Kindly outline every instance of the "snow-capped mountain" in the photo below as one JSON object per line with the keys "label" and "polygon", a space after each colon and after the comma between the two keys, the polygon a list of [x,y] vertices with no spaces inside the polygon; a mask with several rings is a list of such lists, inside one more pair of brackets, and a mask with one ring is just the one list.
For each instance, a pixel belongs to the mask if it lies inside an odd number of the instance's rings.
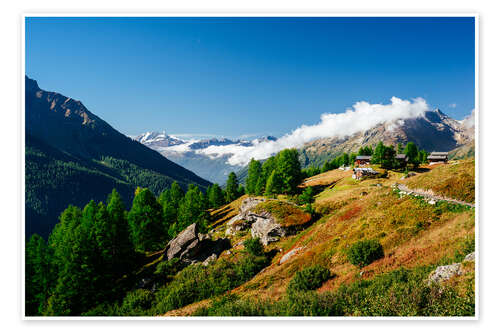
{"label": "snow-capped mountain", "polygon": [[146,133],[129,137],[159,152],[166,157],[184,167],[209,180],[220,184],[224,184],[230,172],[240,170],[241,166],[228,164],[228,160],[237,150],[248,148],[260,143],[267,141],[274,141],[277,139],[272,136],[267,136],[250,140],[222,138],[196,139],[183,139],[172,135],[168,135],[164,132],[146,132]]}
{"label": "snow-capped mountain", "polygon": [[150,146],[167,147],[181,144],[186,142],[182,140],[168,135],[164,132],[160,133],[161,132],[148,132],[135,136],[131,136],[131,138],[145,145]]}

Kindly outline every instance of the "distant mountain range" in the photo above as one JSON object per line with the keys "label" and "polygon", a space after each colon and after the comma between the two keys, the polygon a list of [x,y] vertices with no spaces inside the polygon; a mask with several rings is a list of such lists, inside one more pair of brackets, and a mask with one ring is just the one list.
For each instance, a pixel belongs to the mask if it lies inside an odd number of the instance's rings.
{"label": "distant mountain range", "polygon": [[168,185],[175,181],[185,188],[192,183],[204,189],[211,183],[166,158],[157,152],[135,141],[115,130],[106,122],[90,112],[81,102],[54,92],[50,92],[40,89],[36,81],[26,77],[25,82],[26,128],[25,165],[26,211],[26,233],[27,237],[36,232],[46,238],[58,220],[58,215],[70,204],[82,206],[91,200],[104,201],[114,187],[120,192],[127,206],[130,206],[136,186],[147,187],[158,194]]}
{"label": "distant mountain range", "polygon": [[410,141],[416,143],[420,149],[424,149],[429,152],[436,151],[450,151],[454,158],[459,158],[474,155],[474,126],[473,119],[467,119],[462,122],[451,118],[436,108],[435,110],[425,112],[423,116],[419,117],[382,123],[374,127],[347,137],[330,137],[309,142],[300,149],[303,166],[315,165],[320,166],[326,161],[344,152],[357,152],[361,146],[374,146],[381,140],[387,145],[405,144]]}
{"label": "distant mountain range", "polygon": [[[387,145],[397,145],[400,141],[403,145],[410,141],[416,143],[420,149],[424,149],[428,151],[450,151],[450,158],[460,158],[473,156],[475,150],[473,117],[460,121],[453,119],[437,109],[425,113],[419,117],[381,123],[374,127],[347,137],[333,136],[308,142],[304,146],[298,147],[302,164],[305,168],[311,165],[321,166],[328,160],[344,152],[357,152],[361,146],[374,146],[381,140]],[[221,139],[216,138],[201,140],[192,139],[187,140],[168,135],[164,132],[148,132],[131,138],[159,152],[173,161],[209,180],[223,185],[230,171],[236,172],[240,180],[244,181],[246,174],[246,166],[232,165],[227,162],[237,149],[247,149],[263,141],[276,141],[277,138],[270,136],[252,140],[233,140],[225,138]]]}
{"label": "distant mountain range", "polygon": [[[164,132],[149,132],[139,135],[130,137],[152,149],[156,150],[169,159],[205,178],[215,183],[224,185],[230,172],[238,172],[243,167],[236,165],[229,165],[228,160],[234,150],[244,147],[250,147],[263,141],[274,141],[277,139],[272,136],[263,137],[252,140],[230,139],[226,138],[195,139],[183,139],[168,135]],[[227,149],[217,149],[224,146]]]}

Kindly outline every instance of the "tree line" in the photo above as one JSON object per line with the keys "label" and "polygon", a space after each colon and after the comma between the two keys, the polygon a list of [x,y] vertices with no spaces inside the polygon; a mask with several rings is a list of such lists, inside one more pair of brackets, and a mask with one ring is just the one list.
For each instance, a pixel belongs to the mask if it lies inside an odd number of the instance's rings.
{"label": "tree line", "polygon": [[249,164],[248,171],[248,175],[246,181],[246,194],[259,195],[294,194],[298,191],[297,187],[302,181],[304,177],[301,168],[298,151],[295,149],[286,149],[281,151],[276,155],[269,158],[262,163],[258,160],[252,159]]}

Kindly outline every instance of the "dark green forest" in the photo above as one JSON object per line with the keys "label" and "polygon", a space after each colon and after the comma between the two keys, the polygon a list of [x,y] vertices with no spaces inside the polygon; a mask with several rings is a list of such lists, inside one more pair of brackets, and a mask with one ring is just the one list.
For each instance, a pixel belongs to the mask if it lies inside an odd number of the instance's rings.
{"label": "dark green forest", "polygon": [[[121,195],[126,206],[130,207],[136,187],[141,186],[149,188],[154,194],[159,195],[163,189],[173,183],[175,179],[151,170],[145,169],[126,161],[107,156],[99,160],[91,160],[75,157],[50,146],[28,135],[26,141],[25,156],[26,222],[26,232],[27,238],[36,232],[46,239],[57,221],[58,214],[67,207],[68,202],[80,207],[86,204],[91,198],[97,202],[104,201],[112,189],[117,189]],[[186,191],[188,183],[178,183]]]}

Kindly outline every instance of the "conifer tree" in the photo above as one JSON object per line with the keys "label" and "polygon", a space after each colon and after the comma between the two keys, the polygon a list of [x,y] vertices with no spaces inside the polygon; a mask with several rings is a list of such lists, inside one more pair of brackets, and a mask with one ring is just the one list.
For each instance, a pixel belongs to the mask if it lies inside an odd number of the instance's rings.
{"label": "conifer tree", "polygon": [[393,146],[383,146],[382,154],[380,162],[382,168],[386,169],[390,169],[394,168],[395,164],[395,158],[396,152]]}
{"label": "conifer tree", "polygon": [[163,210],[153,194],[149,189],[141,189],[134,198],[131,210],[128,214],[128,221],[131,233],[131,239],[136,251],[142,251],[140,252],[155,250],[162,248],[167,237],[165,233],[164,224],[162,223],[163,217]]}
{"label": "conifer tree", "polygon": [[267,180],[266,185],[265,195],[269,196],[273,196],[281,192],[281,182],[278,174],[275,169],[271,173],[271,174]]}
{"label": "conifer tree", "polygon": [[42,314],[51,290],[55,282],[55,273],[52,260],[52,253],[45,240],[37,234],[33,234],[30,239],[26,244],[25,255],[25,310],[27,316],[36,316]]}
{"label": "conifer tree", "polygon": [[180,186],[176,181],[174,181],[171,186],[170,189],[170,199],[176,209],[178,208],[181,201],[184,197],[185,193],[184,192]]}
{"label": "conifer tree", "polygon": [[397,155],[398,154],[402,154],[404,151],[404,150],[402,146],[401,142],[398,142],[396,150]]}
{"label": "conifer tree", "polygon": [[384,153],[385,147],[382,141],[380,141],[377,145],[373,153],[372,158],[372,163],[377,164],[381,164],[381,160]]}
{"label": "conifer tree", "polygon": [[262,175],[264,179],[264,189],[265,187],[265,183],[269,177],[271,175],[272,171],[276,169],[277,162],[277,158],[276,156],[272,156],[267,159],[267,160],[263,162],[262,167]]}
{"label": "conifer tree", "polygon": [[226,202],[231,202],[238,198],[239,195],[238,190],[238,182],[236,174],[233,172],[231,172],[228,177],[226,185]]}
{"label": "conifer tree", "polygon": [[262,171],[261,174],[256,184],[255,191],[255,195],[261,195],[265,192],[265,188],[267,179]]}
{"label": "conifer tree", "polygon": [[247,180],[246,178],[246,190],[248,194],[256,194],[257,190],[257,185],[261,176],[262,171],[262,167],[260,162],[252,158],[249,164]]}
{"label": "conifer tree", "polygon": [[420,162],[418,158],[418,149],[416,145],[412,142],[411,141],[406,144],[404,151],[405,154],[408,159],[408,163],[412,164],[415,169],[419,166]]}
{"label": "conifer tree", "polygon": [[189,188],[180,204],[178,212],[178,222],[169,232],[171,236],[175,235],[193,223],[198,223],[201,233],[205,229],[208,223],[208,215],[206,211],[206,207],[203,201],[203,194],[196,185],[190,184]]}
{"label": "conifer tree", "polygon": [[[59,224],[54,229],[49,239],[49,246],[54,250],[54,262],[57,266],[58,278],[52,293],[47,302],[47,307],[43,314],[48,315],[77,315],[95,305],[100,295],[98,286],[95,282],[95,277],[100,275],[98,265],[99,251],[96,251],[97,245],[94,239],[93,225],[87,220],[83,223],[81,210],[73,206],[69,206],[61,215]],[[95,207],[92,203],[85,215],[90,217]]]}
{"label": "conifer tree", "polygon": [[356,156],[357,156],[355,153],[351,153],[349,157],[349,163],[350,165],[354,165],[355,161],[356,161]]}
{"label": "conifer tree", "polygon": [[423,164],[427,163],[427,160],[428,154],[425,150],[421,149],[423,150],[419,150],[419,153],[418,158],[421,164]]}
{"label": "conifer tree", "polygon": [[222,206],[225,202],[224,194],[222,190],[219,185],[216,183],[210,187],[209,198],[210,207],[215,208]]}
{"label": "conifer tree", "polygon": [[287,194],[294,194],[297,190],[297,186],[302,182],[301,166],[299,161],[299,157],[297,149],[283,149],[277,156],[277,166],[276,170],[279,176],[281,182],[281,186],[279,190]]}

